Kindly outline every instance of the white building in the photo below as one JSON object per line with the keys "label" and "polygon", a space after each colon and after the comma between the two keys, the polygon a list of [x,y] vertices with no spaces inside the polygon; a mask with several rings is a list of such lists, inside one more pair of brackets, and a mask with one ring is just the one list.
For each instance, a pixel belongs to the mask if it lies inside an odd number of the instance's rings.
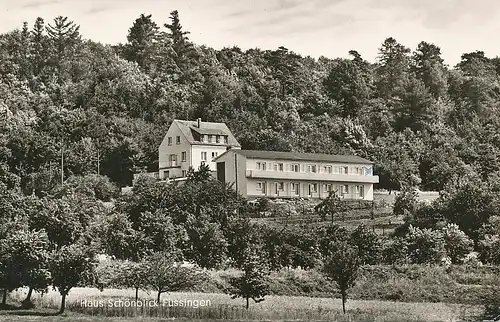
{"label": "white building", "polygon": [[317,154],[289,152],[243,150],[235,150],[231,149],[220,155],[214,160],[217,164],[217,178],[221,181],[234,184],[235,189],[243,196],[249,198],[255,198],[265,196],[275,198],[326,198],[332,190],[343,198],[369,200],[373,200],[373,184],[379,182],[379,177],[373,175],[373,162],[356,156]]}
{"label": "white building", "polygon": [[163,179],[184,178],[191,166],[195,171],[203,164],[208,164],[212,171],[216,171],[216,165],[212,160],[225,152],[229,149],[240,149],[240,145],[226,125],[223,123],[203,122],[199,119],[195,121],[174,120],[164,138],[159,148],[159,169],[158,178]]}

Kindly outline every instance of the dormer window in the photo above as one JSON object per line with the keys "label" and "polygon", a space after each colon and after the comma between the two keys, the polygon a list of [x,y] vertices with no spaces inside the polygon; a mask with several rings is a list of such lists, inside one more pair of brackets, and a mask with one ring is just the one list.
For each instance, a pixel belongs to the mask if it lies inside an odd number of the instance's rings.
{"label": "dormer window", "polygon": [[224,143],[227,144],[228,144],[228,136],[224,136]]}
{"label": "dormer window", "polygon": [[212,135],[208,135],[208,142],[211,143],[213,142],[213,136]]}
{"label": "dormer window", "polygon": [[216,137],[216,143],[220,143],[220,137],[218,134]]}

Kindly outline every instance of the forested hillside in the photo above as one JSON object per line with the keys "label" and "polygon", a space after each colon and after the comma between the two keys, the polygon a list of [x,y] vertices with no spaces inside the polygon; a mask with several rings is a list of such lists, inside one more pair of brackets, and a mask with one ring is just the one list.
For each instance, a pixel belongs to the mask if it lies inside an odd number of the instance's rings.
{"label": "forested hillside", "polygon": [[425,190],[439,190],[471,180],[489,181],[499,174],[500,128],[499,106],[500,98],[500,58],[487,58],[482,51],[463,54],[461,62],[455,67],[447,66],[441,57],[439,45],[422,42],[415,48],[409,48],[392,38],[382,39],[377,62],[368,62],[354,50],[350,51],[350,59],[304,57],[283,46],[274,50],[252,49],[245,52],[236,47],[217,50],[192,43],[180,23],[178,13],[174,10],[169,17],[140,16],[128,30],[127,43],[110,46],[85,39],[76,23],[63,16],[45,22],[41,17],[0,36],[0,107],[1,115],[0,150],[0,180],[11,187],[19,183],[26,193],[42,194],[60,182],[60,158],[65,157],[64,177],[94,173],[100,172],[119,185],[130,185],[133,172],[157,170],[158,147],[173,118],[225,122],[245,149],[355,154],[376,161],[376,174],[380,175],[380,188],[397,189],[407,185],[418,185]]}

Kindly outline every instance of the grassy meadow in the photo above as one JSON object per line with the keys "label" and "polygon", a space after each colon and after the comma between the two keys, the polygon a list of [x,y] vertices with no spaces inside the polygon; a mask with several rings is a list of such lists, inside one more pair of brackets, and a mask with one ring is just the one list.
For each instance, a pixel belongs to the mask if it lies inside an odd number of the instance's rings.
{"label": "grassy meadow", "polygon": [[[115,307],[107,305],[108,300],[128,299],[134,300],[134,290],[105,289],[102,293],[96,289],[84,288],[75,288],[70,293],[67,299],[68,317],[52,316],[19,316],[20,312],[5,312],[0,313],[0,321],[88,321],[93,320],[114,321],[116,317],[124,317],[119,321],[137,321],[147,317],[147,321],[157,321],[174,318],[181,322],[183,318],[200,321],[222,320],[231,321],[264,321],[268,320],[279,321],[291,320],[298,321],[455,321],[462,318],[476,316],[481,313],[481,306],[439,303],[408,303],[385,301],[350,300],[347,304],[348,312],[345,316],[342,312],[342,307],[340,299],[287,296],[268,296],[264,302],[257,304],[251,304],[248,312],[244,307],[244,301],[240,299],[233,300],[228,295],[217,293],[171,293],[162,295],[162,300],[205,300],[207,305],[202,307],[158,306],[138,308],[134,307]],[[60,297],[57,292],[51,291],[43,296],[37,294],[34,299],[39,311],[46,314],[51,310],[56,311],[59,305]],[[105,306],[96,308],[82,307],[82,300],[93,301],[102,301]],[[26,290],[14,292],[10,301],[21,301],[25,295]],[[154,300],[156,295],[152,293],[140,292],[140,300]]]}

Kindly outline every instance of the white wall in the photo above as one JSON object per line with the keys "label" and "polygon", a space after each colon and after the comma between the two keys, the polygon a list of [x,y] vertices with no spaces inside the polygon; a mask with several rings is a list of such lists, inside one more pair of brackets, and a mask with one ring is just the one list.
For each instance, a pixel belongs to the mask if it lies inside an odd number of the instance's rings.
{"label": "white wall", "polygon": [[[176,124],[172,123],[159,148],[159,166],[160,178],[164,179],[164,172],[169,170],[169,177],[182,177],[182,170],[189,170],[189,162],[190,158],[191,146],[184,137],[184,136]],[[170,162],[169,155],[174,153],[177,157],[177,165],[180,165],[180,168],[172,168],[162,169],[169,166],[170,166]],[[186,162],[182,162],[182,152],[186,152]],[[180,135],[180,145],[176,144],[176,137]],[[172,145],[168,146],[168,137],[172,137]]]}
{"label": "white wall", "polygon": [[[343,196],[347,199],[354,199],[373,200],[373,184],[346,183],[338,182],[322,182],[306,180],[289,180],[257,179],[252,178],[247,180],[247,188],[246,186],[247,196],[252,197],[266,196],[271,197],[293,197],[316,198],[325,198],[328,196],[328,192],[325,188],[325,184],[332,184],[333,191],[340,191],[340,185],[348,185],[349,193]],[[355,185],[361,185],[364,187],[363,198],[355,196]],[[279,191],[279,195],[276,195],[274,186],[275,182],[284,182],[284,187],[283,191]],[[291,189],[291,183],[300,183],[299,196],[294,194]],[[263,182],[266,186],[266,192],[264,196],[261,191],[257,190],[257,182]],[[317,192],[309,195],[309,185],[314,183],[317,183],[318,188]]]}
{"label": "white wall", "polygon": [[217,152],[219,156],[226,152],[226,146],[208,145],[192,145],[191,148],[191,164],[196,171],[201,164],[202,159],[201,158],[201,152],[207,152],[207,163],[212,171],[216,171],[216,162],[211,162],[212,158],[212,152]]}

